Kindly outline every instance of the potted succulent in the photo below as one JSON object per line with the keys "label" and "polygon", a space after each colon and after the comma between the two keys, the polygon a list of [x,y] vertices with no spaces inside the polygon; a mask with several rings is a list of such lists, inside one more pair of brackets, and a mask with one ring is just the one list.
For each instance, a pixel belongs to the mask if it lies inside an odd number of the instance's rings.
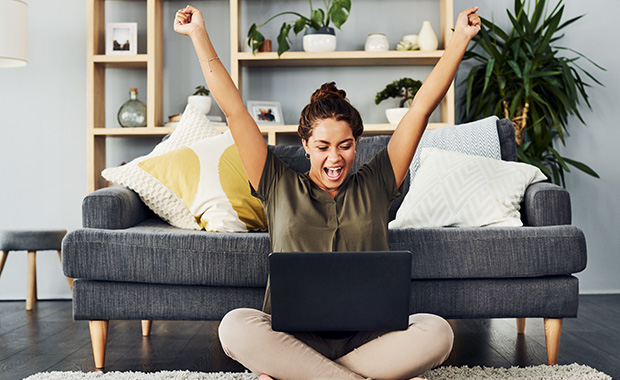
{"label": "potted succulent", "polygon": [[277,38],[278,44],[278,56],[279,56],[290,49],[290,40],[289,35],[292,28],[296,35],[305,30],[303,42],[305,51],[334,51],[336,47],[336,39],[334,29],[329,26],[332,22],[339,30],[346,21],[349,15],[351,7],[351,0],[324,0],[325,10],[320,8],[314,9],[311,0],[309,0],[310,8],[310,18],[299,13],[291,11],[282,12],[275,15],[260,25],[252,24],[248,33],[248,43],[254,54],[262,44],[265,39],[258,29],[268,23],[275,18],[287,14],[299,17],[295,22],[284,22],[281,27]]}
{"label": "potted succulent", "polygon": [[[546,0],[529,1],[515,0],[514,14],[506,10],[512,27],[506,31],[487,19],[481,17],[482,25],[480,33],[473,39],[474,43],[464,56],[464,60],[474,60],[475,64],[470,70],[466,83],[465,120],[470,121],[493,114],[511,119],[515,127],[518,155],[521,161],[538,166],[555,184],[564,185],[564,172],[570,172],[569,165],[597,178],[598,174],[584,163],[563,156],[553,147],[560,143],[565,145],[569,115],[575,115],[585,125],[578,108],[581,99],[590,107],[586,90],[591,86],[582,79],[582,73],[595,83],[602,85],[576,61],[583,58],[598,68],[604,70],[586,57],[570,48],[557,46],[557,42],[562,38],[562,29],[579,20],[583,15],[562,22],[564,6],[560,0],[550,13],[547,9]],[[574,57],[567,57],[562,53],[572,53]],[[527,4],[534,4],[533,13]]]}
{"label": "potted succulent", "polygon": [[401,78],[390,83],[381,91],[376,94],[375,100],[375,104],[379,104],[384,100],[391,98],[401,98],[399,104],[399,108],[390,108],[386,109],[386,116],[390,124],[398,124],[409,108],[415,95],[422,85],[421,81],[408,78]]}
{"label": "potted succulent", "polygon": [[210,91],[202,85],[196,87],[196,91],[192,95],[188,96],[188,103],[197,108],[201,113],[208,114],[210,111],[212,102],[210,95],[209,97]]}

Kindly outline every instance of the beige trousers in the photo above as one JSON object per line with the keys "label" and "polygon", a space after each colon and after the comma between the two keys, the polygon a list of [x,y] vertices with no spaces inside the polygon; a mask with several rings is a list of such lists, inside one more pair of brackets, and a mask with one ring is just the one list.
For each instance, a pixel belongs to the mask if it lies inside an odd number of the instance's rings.
{"label": "beige trousers", "polygon": [[410,316],[408,329],[403,331],[381,332],[360,332],[349,338],[341,339],[328,339],[313,333],[293,334],[273,331],[271,327],[271,316],[261,311],[252,309],[237,309],[228,313],[221,322],[219,329],[219,337],[225,353],[258,375],[267,374],[277,380],[400,379],[410,379],[444,362],[451,352],[454,335],[451,327],[443,318],[430,314],[416,314]]}

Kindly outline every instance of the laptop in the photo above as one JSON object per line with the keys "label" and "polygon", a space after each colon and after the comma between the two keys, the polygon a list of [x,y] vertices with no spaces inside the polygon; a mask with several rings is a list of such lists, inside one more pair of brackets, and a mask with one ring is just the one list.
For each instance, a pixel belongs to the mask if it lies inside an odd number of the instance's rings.
{"label": "laptop", "polygon": [[407,251],[364,251],[360,252],[277,252],[269,254],[269,264],[271,288],[272,327],[275,331],[294,332],[303,332],[405,330],[408,326],[411,273],[411,253]]}

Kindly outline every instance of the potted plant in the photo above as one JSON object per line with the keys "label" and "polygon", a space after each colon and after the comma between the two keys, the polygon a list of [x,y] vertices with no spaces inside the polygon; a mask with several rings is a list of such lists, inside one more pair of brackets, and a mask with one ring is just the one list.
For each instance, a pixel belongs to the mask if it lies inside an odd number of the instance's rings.
{"label": "potted plant", "polygon": [[311,0],[309,0],[310,8],[310,18],[299,13],[290,11],[282,12],[275,15],[260,25],[252,24],[248,33],[248,43],[254,54],[262,44],[264,40],[264,36],[257,30],[277,17],[288,14],[300,17],[294,22],[284,22],[281,27],[277,38],[278,44],[278,56],[290,49],[290,40],[289,35],[292,28],[296,35],[305,30],[306,34],[303,43],[305,51],[333,51],[336,47],[336,39],[334,29],[329,26],[332,22],[339,30],[346,21],[349,15],[351,7],[351,0],[324,0],[325,10],[320,8],[314,9]]}
{"label": "potted plant", "polygon": [[379,104],[384,100],[391,98],[401,98],[399,104],[399,108],[390,108],[386,109],[386,116],[390,124],[398,124],[409,108],[415,95],[422,85],[421,81],[408,78],[401,78],[390,83],[381,91],[376,94],[375,100],[375,104]]}
{"label": "potted plant", "polygon": [[[556,45],[563,35],[557,33],[580,19],[583,15],[562,22],[564,7],[560,0],[551,13],[547,9],[546,0],[536,0],[532,14],[525,0],[515,0],[514,14],[507,10],[512,28],[506,31],[483,17],[481,31],[474,39],[475,44],[465,53],[464,60],[473,60],[477,63],[471,68],[466,83],[465,120],[470,121],[493,114],[511,119],[515,125],[518,148],[518,156],[521,161],[538,166],[555,184],[564,185],[564,172],[570,172],[569,165],[597,178],[598,174],[586,164],[562,156],[554,147],[560,141],[564,146],[567,133],[568,116],[574,115],[585,125],[578,108],[581,99],[591,108],[586,91],[591,86],[582,79],[582,73],[599,85],[602,84],[575,62],[583,58],[598,68],[604,70],[586,57],[572,49]],[[561,51],[573,53],[573,57],[560,56]]]}
{"label": "potted plant", "polygon": [[209,97],[210,91],[202,85],[196,87],[196,91],[192,95],[188,96],[188,104],[190,104],[197,108],[201,113],[208,114],[210,111],[212,102],[210,96]]}

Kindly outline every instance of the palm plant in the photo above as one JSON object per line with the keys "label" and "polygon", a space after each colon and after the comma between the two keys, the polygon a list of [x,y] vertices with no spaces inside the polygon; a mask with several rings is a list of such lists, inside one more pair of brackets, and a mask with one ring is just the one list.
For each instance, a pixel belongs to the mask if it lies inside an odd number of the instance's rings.
{"label": "palm plant", "polygon": [[[556,184],[565,186],[564,172],[570,172],[569,165],[599,179],[598,174],[586,164],[563,156],[553,146],[559,141],[565,146],[568,130],[567,126],[569,116],[574,115],[586,126],[578,108],[581,99],[591,108],[585,88],[590,87],[582,78],[582,73],[596,83],[602,85],[597,79],[579,65],[578,61],[583,58],[598,68],[604,70],[582,54],[572,49],[554,45],[564,36],[558,32],[582,18],[583,14],[562,23],[564,7],[561,0],[549,14],[546,0],[536,0],[533,13],[529,12],[531,7],[526,7],[526,0],[514,0],[514,14],[506,10],[513,29],[507,32],[483,17],[481,31],[474,39],[475,44],[466,53],[464,59],[474,59],[477,63],[471,69],[466,81],[465,119],[470,121],[493,114],[511,119],[515,125],[517,140],[518,156],[521,161],[537,166]],[[575,54],[570,58],[560,56],[560,51]]]}

